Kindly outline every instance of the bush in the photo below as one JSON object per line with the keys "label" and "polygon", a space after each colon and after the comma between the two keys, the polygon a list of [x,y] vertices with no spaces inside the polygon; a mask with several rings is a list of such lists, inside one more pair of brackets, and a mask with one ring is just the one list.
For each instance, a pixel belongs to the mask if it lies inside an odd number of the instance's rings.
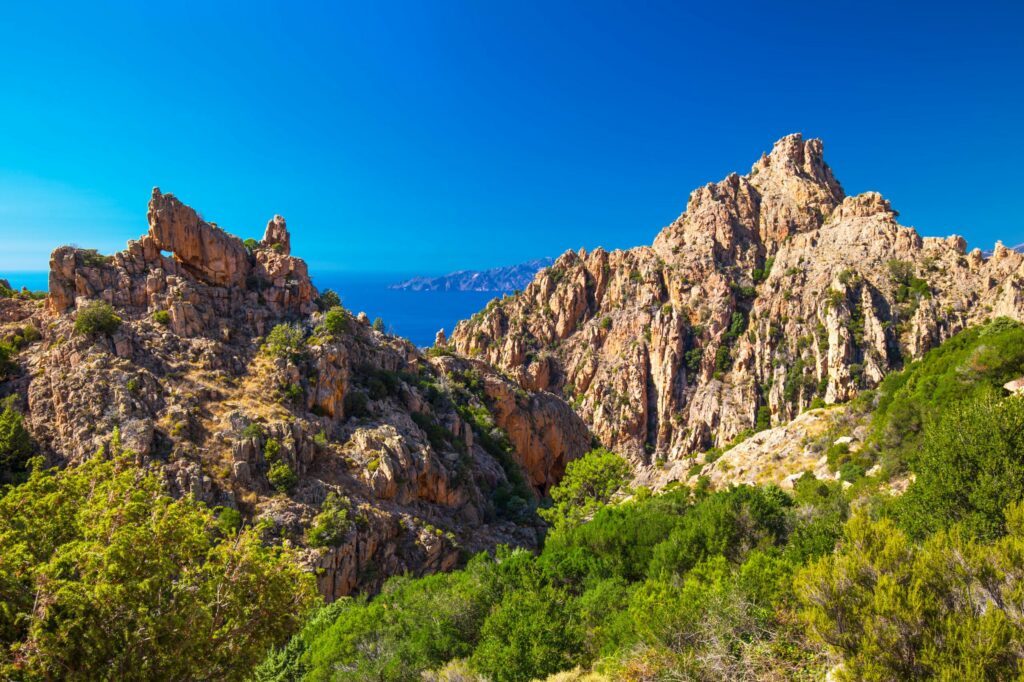
{"label": "bush", "polygon": [[331,491],[327,496],[319,512],[314,518],[306,534],[307,542],[312,547],[330,547],[340,545],[353,526],[353,522],[350,517],[351,511],[351,504],[349,499]]}
{"label": "bush", "polygon": [[123,322],[110,305],[101,301],[92,301],[77,312],[74,325],[74,331],[78,334],[88,335],[99,334],[113,334]]}
{"label": "bush", "polygon": [[328,310],[339,307],[342,305],[341,299],[337,293],[330,289],[326,289],[319,295],[318,304],[321,310]]}
{"label": "bush", "polygon": [[210,510],[189,496],[175,499],[164,493],[160,474],[135,467],[128,456],[108,459],[98,456],[62,470],[34,469],[27,481],[0,498],[0,662],[0,679],[244,679],[270,648],[285,643],[317,600],[313,575],[301,568],[295,551],[262,543],[262,529],[246,529],[227,540]]}
{"label": "bush", "polygon": [[152,314],[152,319],[157,323],[165,326],[170,324],[171,320],[171,316],[168,310],[157,310]]}
{"label": "bush", "polygon": [[565,474],[560,483],[550,491],[553,507],[537,512],[549,523],[556,526],[568,523],[578,523],[609,502],[615,493],[619,491],[625,483],[630,470],[629,463],[618,455],[603,448],[598,448],[571,462],[567,465]]}
{"label": "bush", "polygon": [[1015,504],[1005,510],[1010,536],[990,546],[963,539],[962,534],[940,532],[917,546],[888,520],[872,521],[860,515],[849,522],[840,550],[798,573],[795,592],[803,605],[802,617],[813,634],[843,657],[843,679],[886,680],[986,680],[1017,679],[1019,672],[1019,643],[1024,634],[1019,615],[1022,604],[1019,586],[1024,576],[1024,566],[1019,559],[1024,549],[1024,509]]}
{"label": "bush", "polygon": [[326,332],[337,338],[346,331],[348,323],[348,316],[346,312],[343,308],[336,306],[328,310],[324,315],[323,326]]}
{"label": "bush", "polygon": [[995,538],[1005,533],[1007,524],[1002,511],[1010,504],[1024,500],[1024,397],[1014,396],[1000,399],[992,390],[965,403],[953,405],[926,427],[922,452],[912,466],[917,478],[901,501],[901,519],[905,528],[917,537],[957,523],[974,537]]}
{"label": "bush", "polygon": [[295,360],[299,358],[303,352],[304,332],[299,326],[282,323],[275,326],[267,336],[263,344],[264,351],[274,357]]}
{"label": "bush", "polygon": [[27,470],[27,463],[33,452],[30,435],[24,425],[23,415],[14,407],[14,396],[10,396],[0,403],[0,467],[0,484],[19,482]]}
{"label": "bush", "polygon": [[297,476],[290,466],[284,460],[278,460],[271,464],[267,476],[268,480],[274,489],[281,493],[287,494],[293,489],[297,482]]}
{"label": "bush", "polygon": [[386,332],[385,331],[385,324],[382,318],[378,317],[373,320],[372,327],[375,331],[382,333]]}
{"label": "bush", "polygon": [[0,381],[6,380],[15,370],[17,366],[12,359],[15,353],[14,349],[8,343],[0,342]]}
{"label": "bush", "polygon": [[247,251],[251,254],[259,247],[259,242],[253,238],[248,238],[244,240],[243,244]]}

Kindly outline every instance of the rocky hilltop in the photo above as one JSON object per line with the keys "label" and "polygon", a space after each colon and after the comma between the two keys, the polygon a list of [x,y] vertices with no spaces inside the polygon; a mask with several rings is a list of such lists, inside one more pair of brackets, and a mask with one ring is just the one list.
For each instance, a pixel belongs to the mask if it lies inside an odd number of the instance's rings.
{"label": "rocky hilltop", "polygon": [[900,224],[888,201],[875,192],[848,197],[824,160],[822,141],[791,135],[780,140],[742,176],[736,174],[693,191],[684,213],[659,233],[652,245],[621,251],[566,252],[520,294],[492,302],[484,312],[458,325],[448,342],[457,353],[484,360],[505,371],[527,390],[550,390],[566,397],[600,440],[641,464],[686,458],[713,445],[723,446],[745,432],[787,422],[807,407],[842,402],[965,327],[999,315],[1024,317],[1024,255],[997,244],[989,258],[977,249],[967,254],[962,237],[923,238],[913,229]]}
{"label": "rocky hilltop", "polygon": [[592,442],[587,427],[565,402],[550,393],[527,391],[480,361],[422,355],[410,342],[374,330],[364,316],[355,317],[312,287],[304,261],[291,255],[289,230],[280,215],[270,220],[261,241],[239,239],[205,220],[178,199],[155,188],[148,206],[148,232],[111,257],[73,247],[59,247],[51,257],[50,295],[46,302],[1,298],[0,337],[19,339],[14,369],[0,376],[0,397],[14,393],[37,449],[54,465],[73,465],[103,450],[128,449],[144,464],[159,468],[175,495],[191,494],[213,506],[238,509],[250,522],[267,522],[267,539],[307,546],[307,562],[317,570],[321,591],[329,598],[378,587],[387,576],[406,572],[420,574],[452,567],[463,553],[503,543],[535,545],[538,531],[528,510]]}
{"label": "rocky hilltop", "polygon": [[540,270],[551,265],[555,260],[551,258],[540,258],[516,265],[499,267],[481,271],[467,270],[458,271],[439,277],[415,277],[391,286],[392,289],[415,291],[468,291],[491,292],[512,292],[525,288]]}

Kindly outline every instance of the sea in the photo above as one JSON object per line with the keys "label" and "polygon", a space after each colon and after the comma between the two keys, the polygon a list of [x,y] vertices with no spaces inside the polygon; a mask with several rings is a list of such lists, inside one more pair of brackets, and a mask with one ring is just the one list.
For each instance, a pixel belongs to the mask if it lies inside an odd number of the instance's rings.
{"label": "sea", "polygon": [[[388,332],[407,338],[417,346],[424,347],[432,345],[437,331],[443,328],[449,335],[456,323],[483,309],[491,299],[502,296],[501,292],[450,291],[407,291],[390,289],[389,285],[406,280],[415,274],[389,273],[347,273],[312,273],[314,285],[321,291],[328,287],[338,293],[345,307],[355,313],[364,312],[372,319],[381,318]],[[34,291],[44,291],[48,285],[48,272],[0,272],[0,279],[8,279],[14,289],[26,287]]]}

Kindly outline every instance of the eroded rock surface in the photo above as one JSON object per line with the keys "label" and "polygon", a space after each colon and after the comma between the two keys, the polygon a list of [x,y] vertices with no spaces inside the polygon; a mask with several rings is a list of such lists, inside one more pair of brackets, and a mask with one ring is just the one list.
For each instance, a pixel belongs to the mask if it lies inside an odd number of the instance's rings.
{"label": "eroded rock surface", "polygon": [[653,244],[622,251],[567,252],[519,294],[494,300],[482,314],[459,324],[447,342],[460,353],[489,362],[515,378],[525,389],[554,391],[569,400],[601,441],[643,465],[659,459],[684,460],[712,445],[722,446],[764,419],[775,425],[788,421],[816,401],[824,405],[844,401],[967,326],[1003,314],[1020,320],[1024,314],[1024,256],[999,244],[987,259],[979,249],[966,254],[963,238],[921,238],[914,229],[900,225],[888,201],[874,191],[848,198],[824,161],[822,142],[792,135],[782,139],[743,176],[733,175],[692,192],[685,213],[659,233]]}
{"label": "eroded rock surface", "polygon": [[[426,358],[408,341],[373,330],[366,317],[336,310],[329,330],[303,260],[290,255],[290,236],[282,216],[271,218],[260,242],[245,242],[208,222],[172,195],[155,190],[149,204],[149,232],[112,257],[73,247],[60,247],[52,253],[49,302],[1,299],[0,338],[33,327],[32,339],[16,356],[17,368],[0,387],[0,396],[15,393],[36,443],[52,464],[69,465],[122,448],[133,452],[141,463],[161,468],[171,493],[241,510],[248,521],[269,521],[268,541],[288,540],[306,546],[307,560],[327,598],[378,588],[387,577],[405,572],[417,575],[453,567],[465,553],[492,548],[499,542],[534,547],[540,528],[530,508],[592,440],[584,422],[558,396],[528,392],[486,365],[448,357]],[[115,330],[76,333],[75,317],[95,300],[108,302],[122,322]],[[326,542],[310,540],[310,531],[328,497],[345,505],[347,522]],[[277,353],[265,350],[266,335],[278,324],[288,324],[299,344]]]}

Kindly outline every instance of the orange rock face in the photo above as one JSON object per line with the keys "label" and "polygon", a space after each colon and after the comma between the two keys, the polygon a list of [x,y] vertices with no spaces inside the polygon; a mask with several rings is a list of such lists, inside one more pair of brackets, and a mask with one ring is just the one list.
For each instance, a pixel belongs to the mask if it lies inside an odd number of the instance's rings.
{"label": "orange rock face", "polygon": [[968,325],[999,315],[1024,317],[1024,256],[999,244],[989,259],[977,251],[965,255],[963,238],[925,238],[898,223],[889,203],[875,192],[847,198],[823,158],[822,142],[791,135],[779,141],[745,176],[733,175],[692,192],[685,213],[659,233],[652,244],[624,251],[567,252],[518,295],[504,299],[476,319],[460,323],[448,341],[459,352],[491,362],[530,389],[555,391],[570,401],[602,442],[642,463],[658,458],[681,459],[712,444],[721,445],[755,425],[759,411],[774,424],[785,422],[816,400],[827,404],[848,399]]}

